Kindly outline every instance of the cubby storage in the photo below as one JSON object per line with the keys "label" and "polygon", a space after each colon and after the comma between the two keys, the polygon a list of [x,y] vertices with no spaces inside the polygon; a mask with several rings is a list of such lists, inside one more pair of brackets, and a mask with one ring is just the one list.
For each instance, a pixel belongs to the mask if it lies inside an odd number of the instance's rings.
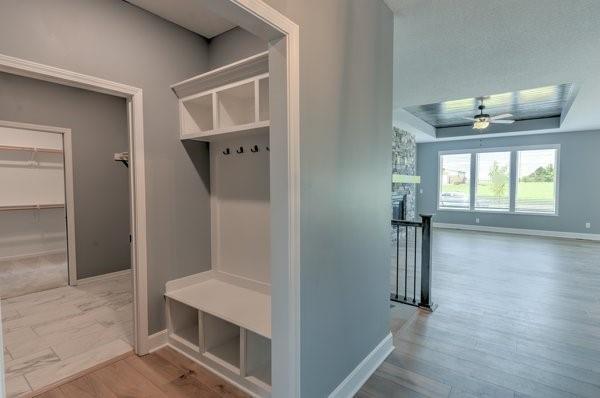
{"label": "cubby storage", "polygon": [[214,129],[213,118],[213,94],[208,94],[195,97],[182,101],[180,108],[181,130],[182,134],[195,134],[209,131]]}
{"label": "cubby storage", "polygon": [[217,92],[218,106],[219,128],[225,128],[249,124],[255,122],[255,80],[251,82],[224,89]]}
{"label": "cubby storage", "polygon": [[245,334],[245,344],[242,345],[245,347],[245,365],[244,374],[247,378],[256,380],[267,385],[271,384],[271,340],[250,331],[246,329]]}
{"label": "cubby storage", "polygon": [[209,142],[209,163],[201,162],[210,167],[211,269],[177,280],[166,282],[166,294],[168,306],[169,344],[247,391],[253,396],[268,397],[271,392],[271,309],[270,278],[271,272],[270,137],[268,53],[263,53],[171,86],[179,99],[181,122],[180,139]]}
{"label": "cubby storage", "polygon": [[265,52],[235,63],[197,76],[176,84],[171,87],[179,98],[180,116],[180,136],[182,140],[212,141],[242,135],[246,132],[267,131],[270,123],[269,116],[269,95],[268,53]]}
{"label": "cubby storage", "polygon": [[173,300],[168,300],[169,324],[170,324],[169,333],[170,337],[191,348],[196,351],[199,351],[199,325],[198,310],[180,302]]}
{"label": "cubby storage", "polygon": [[204,349],[204,354],[208,356],[212,359],[220,362],[225,366],[239,371],[240,365],[240,327],[232,323],[223,320],[207,313],[202,313],[202,325]]}

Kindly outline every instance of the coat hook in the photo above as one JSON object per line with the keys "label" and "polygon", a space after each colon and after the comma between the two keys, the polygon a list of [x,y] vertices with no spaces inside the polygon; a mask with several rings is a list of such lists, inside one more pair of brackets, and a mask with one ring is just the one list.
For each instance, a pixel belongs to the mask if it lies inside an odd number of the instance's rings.
{"label": "coat hook", "polygon": [[226,148],[226,150],[222,152],[224,155],[229,155],[231,153],[229,148]]}
{"label": "coat hook", "polygon": [[240,148],[236,151],[239,155],[240,154],[244,152],[244,149],[241,145]]}
{"label": "coat hook", "polygon": [[258,145],[254,145],[250,150],[255,153],[259,151]]}
{"label": "coat hook", "polygon": [[267,151],[270,151],[270,149],[268,145],[266,148]]}

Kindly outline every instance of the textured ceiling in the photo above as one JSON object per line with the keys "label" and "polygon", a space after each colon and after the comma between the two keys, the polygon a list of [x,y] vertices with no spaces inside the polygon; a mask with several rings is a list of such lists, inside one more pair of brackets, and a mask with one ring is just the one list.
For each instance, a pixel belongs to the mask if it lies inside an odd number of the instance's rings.
{"label": "textured ceiling", "polygon": [[148,11],[160,17],[201,35],[209,39],[227,31],[237,26],[211,12],[210,10],[203,8],[201,3],[194,0],[124,0],[130,3]]}
{"label": "textured ceiling", "polygon": [[541,87],[569,82],[574,83],[577,94],[573,102],[560,120],[560,127],[551,131],[569,131],[600,130],[600,46],[600,0],[443,0],[386,0],[396,11],[394,47],[394,98],[395,124],[405,126],[415,125],[414,134],[423,132],[420,141],[435,140],[435,129],[404,110],[414,105],[431,104],[494,93],[514,92],[524,88]]}
{"label": "textured ceiling", "polygon": [[478,106],[483,102],[486,108],[483,112],[492,116],[509,113],[513,115],[512,120],[528,120],[560,116],[570,99],[572,84],[556,85],[491,95],[483,97],[475,97],[441,102],[437,103],[407,107],[405,110],[429,124],[437,128],[471,125],[472,122],[464,119],[464,117],[471,117],[479,113]]}

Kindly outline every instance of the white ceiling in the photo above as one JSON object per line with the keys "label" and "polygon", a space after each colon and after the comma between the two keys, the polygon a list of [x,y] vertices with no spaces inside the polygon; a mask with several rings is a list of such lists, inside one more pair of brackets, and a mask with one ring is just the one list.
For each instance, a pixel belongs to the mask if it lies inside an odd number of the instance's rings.
{"label": "white ceiling", "polygon": [[600,129],[600,22],[600,0],[444,0],[385,0],[396,13],[394,47],[394,107],[396,124],[417,133],[419,142],[435,140],[435,129],[428,125],[423,125],[410,118],[402,108],[419,105],[565,83],[574,83],[579,91],[559,128],[540,132],[591,130]]}
{"label": "white ceiling", "polygon": [[209,39],[237,26],[213,13],[209,10],[202,7],[201,3],[194,0],[124,0],[130,3],[148,11],[156,15],[201,35]]}

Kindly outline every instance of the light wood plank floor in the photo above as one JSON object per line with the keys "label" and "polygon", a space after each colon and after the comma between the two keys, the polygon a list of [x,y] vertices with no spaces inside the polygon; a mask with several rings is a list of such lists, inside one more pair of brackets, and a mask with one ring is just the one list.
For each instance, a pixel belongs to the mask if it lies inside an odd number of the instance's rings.
{"label": "light wood plank floor", "polygon": [[9,398],[18,396],[46,386],[132,350],[133,317],[131,277],[129,273],[118,275],[109,279],[92,281],[73,287],[63,287],[1,300],[7,394]]}
{"label": "light wood plank floor", "polygon": [[167,347],[156,352],[142,357],[133,355],[104,367],[38,396],[40,398],[114,398],[118,397],[141,398],[182,398],[186,397],[209,398],[235,397],[244,398],[249,396],[216,376],[199,365]]}
{"label": "light wood plank floor", "polygon": [[434,268],[433,297],[439,308],[433,315],[420,311],[394,334],[395,351],[366,383],[357,397],[529,397],[552,398],[579,397],[600,398],[600,243],[581,241],[474,232],[434,229]]}

